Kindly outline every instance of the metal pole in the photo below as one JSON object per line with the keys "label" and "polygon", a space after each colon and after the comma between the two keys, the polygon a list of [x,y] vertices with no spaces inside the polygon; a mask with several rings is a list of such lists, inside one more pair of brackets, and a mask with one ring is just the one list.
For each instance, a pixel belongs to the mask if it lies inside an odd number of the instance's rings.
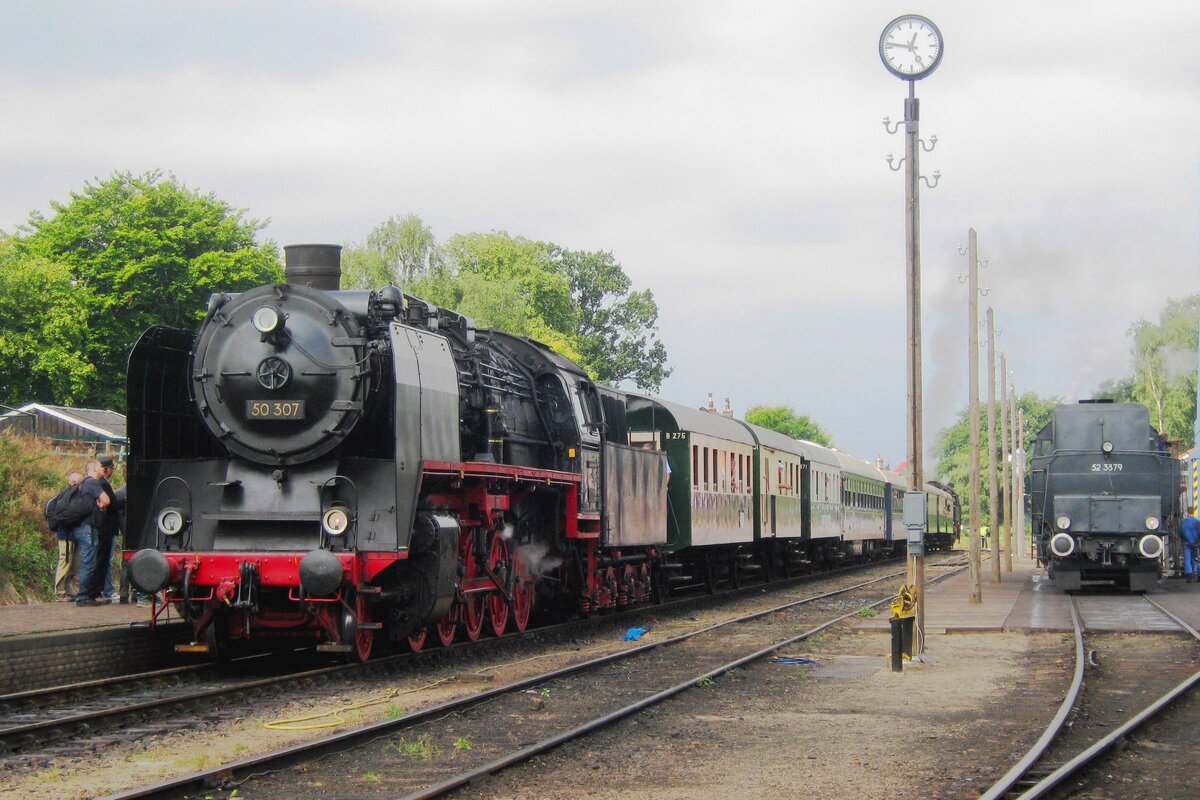
{"label": "metal pole", "polygon": [[969,505],[970,528],[969,533],[969,601],[979,604],[982,600],[980,580],[981,558],[979,535],[980,516],[979,455],[978,363],[979,359],[978,324],[978,260],[976,231],[972,227],[969,231],[968,257],[969,263],[968,371],[971,460],[969,474],[970,482]]}
{"label": "metal pole", "polygon": [[995,331],[993,309],[989,306],[986,313],[988,333],[987,355],[988,367],[988,407],[987,411],[988,427],[987,440],[988,444],[989,502],[989,528],[992,556],[992,582],[1001,583],[1000,533],[998,521],[996,452],[995,431],[996,403],[996,384]]}
{"label": "metal pole", "polygon": [[1013,569],[1012,503],[1013,493],[1010,479],[1009,414],[1009,404],[1004,389],[1007,382],[1007,361],[1005,353],[1000,353],[1000,360],[1000,434],[1002,450],[1001,463],[1002,467],[1002,478],[1001,483],[1003,498],[1000,510],[1003,515],[1001,526],[1005,541],[1005,571],[1011,573]]}
{"label": "metal pole", "polygon": [[[922,491],[924,483],[923,470],[922,413],[920,241],[919,228],[919,101],[915,96],[915,81],[909,81],[909,95],[905,103],[906,158],[905,165],[906,209],[907,323],[908,401],[907,416],[908,438],[908,482],[910,491]],[[924,556],[912,556],[910,569],[916,609],[914,656],[924,652],[925,600],[923,588],[924,578]]]}

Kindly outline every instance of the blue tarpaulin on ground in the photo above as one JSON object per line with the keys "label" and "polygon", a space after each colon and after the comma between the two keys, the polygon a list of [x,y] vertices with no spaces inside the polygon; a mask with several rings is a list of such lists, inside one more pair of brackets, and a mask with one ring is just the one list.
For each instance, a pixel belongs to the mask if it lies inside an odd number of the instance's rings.
{"label": "blue tarpaulin on ground", "polygon": [[632,628],[628,629],[623,638],[624,641],[634,641],[639,640],[649,629],[637,627]]}

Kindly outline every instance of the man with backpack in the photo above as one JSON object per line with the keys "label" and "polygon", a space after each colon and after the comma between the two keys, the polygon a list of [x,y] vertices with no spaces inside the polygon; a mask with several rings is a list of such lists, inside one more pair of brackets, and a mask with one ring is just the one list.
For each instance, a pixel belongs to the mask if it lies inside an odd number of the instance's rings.
{"label": "man with backpack", "polygon": [[106,570],[98,561],[100,546],[100,533],[105,511],[111,502],[111,497],[105,490],[105,471],[98,460],[89,460],[85,466],[87,477],[80,486],[82,494],[93,502],[91,514],[77,525],[71,534],[80,551],[79,587],[76,599],[76,606],[96,606],[113,602],[110,598],[102,597],[103,583]]}
{"label": "man with backpack", "polygon": [[101,469],[99,481],[110,502],[103,508],[99,523],[99,548],[97,552],[97,569],[102,596],[111,602],[116,600],[118,596],[115,585],[112,565],[117,537],[120,531],[119,513],[124,505],[123,497],[119,497],[110,482],[115,467],[113,456],[106,454],[97,456]]}
{"label": "man with backpack", "polygon": [[[58,540],[58,558],[55,579],[55,587],[56,599],[60,602],[74,601],[78,582],[77,577],[79,558],[78,548],[70,535],[70,530],[74,525],[68,523],[67,519],[56,516],[51,520],[51,515],[58,514],[59,503],[63,505],[63,513],[69,513],[72,500],[78,505],[79,487],[84,477],[78,472],[71,472],[68,477],[68,488],[47,503],[48,522],[52,525]],[[90,508],[86,511],[90,516]]]}

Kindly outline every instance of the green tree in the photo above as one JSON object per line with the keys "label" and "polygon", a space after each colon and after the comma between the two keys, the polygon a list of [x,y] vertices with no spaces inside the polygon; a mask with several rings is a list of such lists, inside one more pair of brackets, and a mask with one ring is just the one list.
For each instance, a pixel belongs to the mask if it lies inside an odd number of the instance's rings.
{"label": "green tree", "polygon": [[594,379],[613,384],[629,379],[643,389],[655,392],[670,373],[665,346],[657,338],[658,307],[650,290],[632,291],[631,282],[610,252],[571,251],[557,245],[500,232],[459,234],[440,245],[418,216],[393,217],[374,229],[363,243],[347,245],[343,257],[345,285],[371,289],[389,283],[401,283],[409,293],[472,317],[477,325],[535,339],[580,364]]}
{"label": "green tree", "polygon": [[569,334],[553,329],[545,323],[526,295],[522,283],[515,278],[502,275],[487,276],[474,272],[466,272],[455,275],[443,267],[434,270],[427,276],[414,281],[410,293],[444,308],[452,309],[471,318],[477,327],[498,329],[514,335],[532,338],[552,348],[558,353],[577,362],[581,360],[575,338]]}
{"label": "green tree", "polygon": [[818,424],[805,415],[797,414],[791,407],[756,405],[747,411],[745,417],[746,422],[776,431],[794,439],[801,439],[827,446],[832,444],[830,436],[820,428]]}
{"label": "green tree", "polygon": [[88,183],[66,203],[52,203],[53,215],[47,218],[35,212],[16,240],[16,256],[23,262],[41,261],[65,269],[81,299],[87,331],[79,344],[86,360],[97,372],[76,401],[123,410],[125,361],[132,345],[146,328],[156,323],[191,329],[204,315],[210,294],[220,291],[238,291],[282,278],[275,243],[257,244],[254,236],[264,225],[210,194],[202,195],[174,178],[155,171],[145,174],[115,173],[107,180],[94,184]]}
{"label": "green tree", "polygon": [[666,367],[666,348],[657,338],[658,307],[650,290],[631,291],[631,281],[610,252],[558,250],[555,254],[558,271],[569,278],[572,298],[578,313],[577,333],[584,366],[599,380],[614,384],[629,379],[643,390],[655,392],[672,371]]}
{"label": "green tree", "polygon": [[578,316],[572,300],[570,284],[566,277],[557,272],[553,259],[554,245],[513,236],[505,232],[493,232],[486,234],[461,234],[451,237],[444,246],[443,253],[451,273],[456,275],[475,274],[491,280],[501,279],[516,281],[532,312],[550,329],[566,334],[574,333]]}
{"label": "green tree", "polygon": [[70,272],[64,265],[35,256],[20,257],[14,238],[7,237],[0,241],[0,402],[13,407],[33,399],[74,405],[87,398],[97,375],[95,367],[86,357],[88,292],[86,288],[73,286]]}
{"label": "green tree", "polygon": [[[955,424],[941,431],[937,447],[938,462],[937,469],[938,480],[950,484],[958,494],[965,513],[970,496],[970,468],[971,458],[969,408],[960,411]],[[1024,413],[1024,447],[1028,458],[1031,454],[1031,446],[1036,435],[1049,421],[1055,408],[1063,402],[1060,397],[1042,398],[1032,392],[1018,398],[1017,408]],[[989,513],[989,505],[987,473],[991,465],[987,449],[987,418],[986,405],[980,404],[980,503],[981,513],[985,518]],[[995,457],[997,465],[1002,454],[999,415],[997,414],[994,440],[997,446]]]}
{"label": "green tree", "polygon": [[417,215],[409,214],[402,217],[391,217],[372,230],[363,243],[348,246],[344,249],[342,285],[347,288],[377,289],[385,285],[394,284],[408,289],[414,280],[428,275],[440,264],[440,248],[430,228]]}
{"label": "green tree", "polygon": [[1132,341],[1131,351],[1133,372],[1130,399],[1150,408],[1151,424],[1172,439],[1192,440],[1196,417],[1197,333],[1200,328],[1200,292],[1184,298],[1168,300],[1161,312],[1157,324],[1141,319],[1130,328],[1128,334]]}

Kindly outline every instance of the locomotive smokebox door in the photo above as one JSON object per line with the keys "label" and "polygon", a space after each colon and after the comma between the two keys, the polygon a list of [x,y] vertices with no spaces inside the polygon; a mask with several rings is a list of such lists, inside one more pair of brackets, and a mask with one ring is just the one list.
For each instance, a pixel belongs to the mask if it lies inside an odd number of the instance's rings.
{"label": "locomotive smokebox door", "polygon": [[904,524],[907,529],[908,556],[924,556],[924,541],[927,524],[926,517],[927,511],[926,492],[910,491],[904,494],[903,513]]}

